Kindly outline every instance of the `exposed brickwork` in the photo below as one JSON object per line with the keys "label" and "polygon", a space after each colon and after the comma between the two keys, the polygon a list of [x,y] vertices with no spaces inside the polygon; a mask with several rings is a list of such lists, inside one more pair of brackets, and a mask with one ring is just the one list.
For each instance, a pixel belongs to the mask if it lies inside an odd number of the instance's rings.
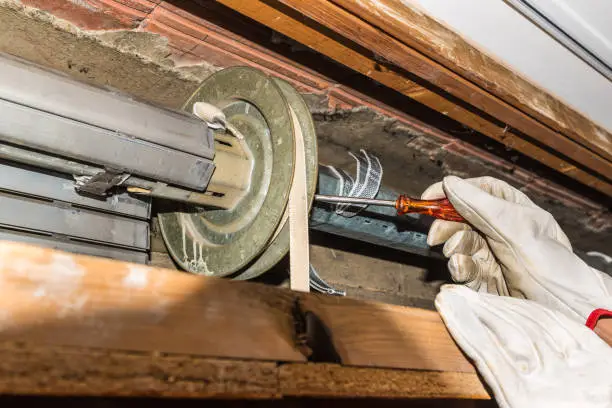
{"label": "exposed brickwork", "polygon": [[[118,0],[112,1],[111,2],[123,4],[127,7],[137,10],[146,14],[152,12],[155,7],[162,1],[160,0]],[[107,1],[101,0],[107,3],[111,3]]]}
{"label": "exposed brickwork", "polygon": [[87,30],[106,30],[133,29],[137,27],[140,22],[140,18],[144,16],[142,13],[134,13],[129,10],[125,13],[117,12],[108,12],[107,8],[99,2],[91,0],[81,3],[73,2],[65,0],[22,0],[23,4],[46,11],[60,18],[68,20],[80,28]]}
{"label": "exposed brickwork", "polygon": [[184,52],[190,52],[198,46],[198,42],[195,41],[194,38],[182,32],[157,21],[154,19],[148,19],[141,27],[142,29],[150,32],[162,35],[168,39],[169,45]]}
{"label": "exposed brickwork", "polygon": [[211,29],[210,25],[205,20],[192,15],[171,4],[164,2],[160,6],[156,11],[153,17],[155,20],[170,27],[174,28],[192,37],[192,38],[204,41]]}

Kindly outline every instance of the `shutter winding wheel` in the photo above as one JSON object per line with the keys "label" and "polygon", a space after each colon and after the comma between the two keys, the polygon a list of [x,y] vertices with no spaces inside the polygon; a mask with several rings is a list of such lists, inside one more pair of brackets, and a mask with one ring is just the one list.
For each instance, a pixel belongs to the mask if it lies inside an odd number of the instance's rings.
{"label": "shutter winding wheel", "polygon": [[317,159],[316,136],[310,112],[299,93],[288,83],[249,67],[234,67],[219,72],[206,79],[183,107],[190,113],[197,102],[206,102],[222,110],[232,132],[222,129],[215,132],[216,168],[206,193],[219,203],[216,208],[184,205],[177,211],[159,213],[159,221],[163,238],[173,259],[183,268],[192,273],[239,279],[249,279],[261,275],[277,263],[288,252],[289,244],[287,204],[294,172],[295,157],[294,134],[299,129],[304,136],[309,203],[311,203],[315,192],[317,175]]}

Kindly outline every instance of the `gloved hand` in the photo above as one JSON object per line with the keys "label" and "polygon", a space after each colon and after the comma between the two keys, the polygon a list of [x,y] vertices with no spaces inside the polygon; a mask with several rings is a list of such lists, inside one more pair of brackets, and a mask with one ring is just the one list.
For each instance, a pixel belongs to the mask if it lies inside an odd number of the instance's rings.
{"label": "gloved hand", "polygon": [[445,285],[436,298],[435,304],[450,333],[461,348],[475,363],[480,373],[492,390],[500,408],[549,407],[579,407],[583,408],[612,407],[612,377],[609,372],[612,365],[612,349],[594,333],[583,325],[536,302],[475,292],[465,287],[457,285]]}
{"label": "gloved hand", "polygon": [[465,180],[450,175],[440,183],[434,184],[423,193],[422,199],[436,199],[447,196],[458,212],[468,221],[470,225],[446,221],[435,220],[428,235],[428,244],[435,245],[445,242],[443,252],[449,259],[449,268],[454,282],[463,283],[477,291],[534,300],[584,323],[593,310],[600,308],[612,310],[612,278],[590,267],[573,253],[568,239],[550,213],[537,206],[524,194],[507,183],[490,177],[484,177]]}

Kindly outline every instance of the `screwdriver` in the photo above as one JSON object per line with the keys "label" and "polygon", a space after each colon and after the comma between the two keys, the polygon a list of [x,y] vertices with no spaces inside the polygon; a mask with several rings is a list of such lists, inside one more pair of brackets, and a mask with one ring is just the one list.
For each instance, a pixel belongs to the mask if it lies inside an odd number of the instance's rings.
{"label": "screwdriver", "polygon": [[466,221],[455,209],[447,198],[432,200],[424,200],[411,198],[405,195],[401,195],[395,200],[387,200],[340,196],[319,195],[315,195],[315,200],[330,203],[383,206],[396,208],[398,215],[404,215],[410,213],[414,213],[428,215],[438,219],[466,223]]}

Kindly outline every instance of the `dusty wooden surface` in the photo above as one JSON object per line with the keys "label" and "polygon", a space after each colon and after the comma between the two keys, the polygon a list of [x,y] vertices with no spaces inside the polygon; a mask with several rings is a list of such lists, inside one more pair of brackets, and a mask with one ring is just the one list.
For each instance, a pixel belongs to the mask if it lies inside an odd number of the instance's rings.
{"label": "dusty wooden surface", "polygon": [[[539,146],[526,139],[518,132],[511,127],[489,119],[458,104],[443,95],[426,88],[410,79],[401,69],[397,69],[391,64],[386,63],[384,58],[377,60],[372,54],[346,43],[346,39],[327,29],[289,8],[280,4],[276,1],[272,2],[257,0],[246,2],[238,0],[217,0],[221,3],[351,68],[463,124],[564,174],[608,195],[612,195],[612,185],[607,181],[571,163],[563,157]],[[348,39],[354,41],[353,37]]]}
{"label": "dusty wooden surface", "polygon": [[283,363],[209,358],[185,354],[141,353],[117,350],[53,346],[38,346],[26,343],[0,342],[0,395],[109,396],[131,396],[194,398],[273,399],[292,397],[316,397],[353,398],[357,397],[422,399],[429,398],[489,399],[487,392],[475,373],[463,373],[346,367],[335,364],[315,363]]}
{"label": "dusty wooden surface", "polygon": [[81,408],[86,404],[90,404],[98,408],[201,408],[204,402],[207,408],[340,408],[370,408],[374,405],[378,408],[498,408],[493,400],[437,399],[374,398],[294,398],[290,397],[281,399],[256,399],[252,400],[224,398],[220,399],[208,399],[204,401],[200,399],[189,399],[142,397],[133,398],[111,397],[99,397],[91,398],[87,397],[61,398],[60,402],[57,397],[23,396],[4,396],[0,398],[3,408],[21,408],[25,405],[30,408],[44,407],[61,402],[62,408]]}
{"label": "dusty wooden surface", "polygon": [[278,368],[276,363],[270,362],[214,359],[190,355],[133,352],[90,348],[33,345],[24,343],[1,342],[0,347],[0,394],[86,396],[147,396],[217,398],[227,397],[238,398],[277,398],[281,396],[278,384]]}
{"label": "dusty wooden surface", "polygon": [[149,352],[155,351],[209,356],[278,361],[306,361],[312,359],[351,365],[465,372],[474,373],[475,369],[454,343],[436,312],[418,309],[311,294],[301,294],[265,285],[217,279],[91,257],[79,256],[21,244],[2,242],[0,246],[0,278],[1,341],[34,341],[40,344],[81,346]]}
{"label": "dusty wooden surface", "polygon": [[290,292],[263,285],[235,285],[220,279],[209,279],[180,272],[117,262],[100,258],[82,257],[40,248],[2,242],[0,246],[0,276],[2,283],[0,287],[0,340],[27,341],[32,339],[41,344],[70,345],[130,350],[174,352],[222,357],[248,358],[287,361],[307,361],[295,345],[292,309],[296,298]]}
{"label": "dusty wooden surface", "polygon": [[[79,256],[27,245],[1,242],[0,255],[0,393],[145,395],[202,396],[235,395],[241,397],[275,398],[279,395],[349,395],[360,392],[368,395],[391,396],[487,398],[474,368],[451,339],[437,313],[425,310],[310,294],[302,294],[259,284],[228,281],[91,257]],[[363,389],[366,377],[375,382],[371,389]],[[334,388],[324,387],[326,377],[333,380]],[[369,371],[355,366],[375,367],[383,371]],[[330,365],[302,364],[308,361],[335,364]],[[285,364],[301,363],[290,370]],[[392,368],[415,370],[413,374]]]}
{"label": "dusty wooden surface", "polygon": [[335,297],[304,297],[301,304],[304,310],[313,313],[327,331],[335,352],[343,364],[358,366],[387,367],[462,372],[474,372],[473,365],[459,354],[456,344],[448,339],[448,333],[438,314],[433,311],[360,301]]}
{"label": "dusty wooden surface", "polygon": [[280,386],[283,394],[292,396],[347,397],[424,398],[452,398],[485,399],[488,395],[478,377],[470,373],[400,370],[346,367],[335,364],[307,363],[309,364],[288,364],[280,366],[279,374]]}
{"label": "dusty wooden surface", "polygon": [[418,9],[417,2],[394,0],[330,0],[340,6],[456,73],[502,99],[508,103],[601,155],[608,160],[612,159],[612,135],[570,107],[523,78],[518,74],[470,44],[459,35]]}

